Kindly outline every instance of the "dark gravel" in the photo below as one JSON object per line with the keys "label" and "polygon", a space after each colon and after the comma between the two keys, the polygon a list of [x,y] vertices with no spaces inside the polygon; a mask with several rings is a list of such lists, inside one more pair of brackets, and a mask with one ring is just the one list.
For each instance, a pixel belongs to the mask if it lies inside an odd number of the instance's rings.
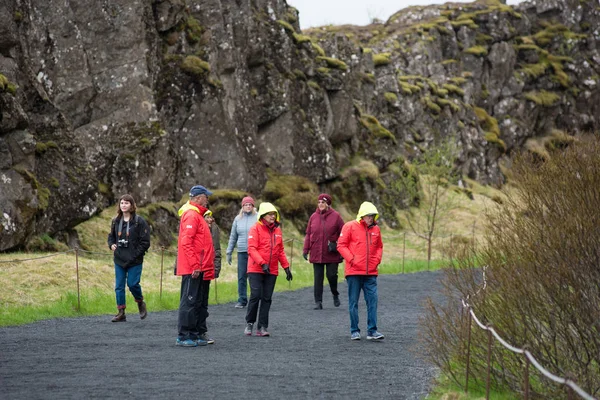
{"label": "dark gravel", "polygon": [[[210,398],[226,399],[335,398],[373,398],[418,399],[426,396],[437,370],[418,355],[424,353],[418,342],[418,318],[423,312],[422,302],[427,296],[438,297],[440,273],[425,272],[408,275],[385,275],[379,277],[379,329],[387,337],[381,342],[350,341],[346,288],[345,282],[340,284],[342,307],[334,308],[326,285],[323,311],[313,311],[312,288],[283,293],[275,293],[270,315],[270,338],[243,336],[245,310],[234,309],[232,304],[210,306],[209,330],[217,343],[205,347],[183,348],[175,346],[177,315],[175,311],[151,313],[144,322],[134,313],[129,314],[127,323],[111,323],[108,315],[82,318],[51,320],[18,327],[0,328],[0,399],[75,398]],[[361,334],[366,335],[366,307],[361,295],[359,310]]]}

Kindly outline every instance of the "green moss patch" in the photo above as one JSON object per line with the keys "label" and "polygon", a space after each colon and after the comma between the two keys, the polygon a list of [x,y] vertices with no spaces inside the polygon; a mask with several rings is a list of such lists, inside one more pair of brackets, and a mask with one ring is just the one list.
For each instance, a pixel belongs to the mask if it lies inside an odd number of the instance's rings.
{"label": "green moss patch", "polygon": [[390,92],[386,92],[385,94],[384,92],[384,97],[387,102],[391,104],[395,104],[398,100],[398,97],[396,93]]}
{"label": "green moss patch", "polygon": [[347,64],[340,60],[335,58],[329,57],[318,56],[316,59],[320,62],[324,61],[327,65],[329,68],[342,70],[343,71],[347,71],[348,67],[347,68]]}
{"label": "green moss patch", "polygon": [[396,139],[394,135],[388,130],[382,126],[376,117],[366,114],[362,114],[359,119],[360,123],[366,128],[376,137],[389,139],[396,143]]}
{"label": "green moss patch", "polygon": [[475,46],[465,49],[464,51],[465,53],[481,57],[487,55],[488,51],[486,47],[478,45],[479,46]]}
{"label": "green moss patch", "polygon": [[203,76],[211,70],[209,63],[200,59],[199,57],[193,56],[187,56],[180,65],[183,70],[188,73],[192,75],[199,76]]}
{"label": "green moss patch", "polygon": [[485,109],[478,107],[472,107],[478,119],[478,121],[485,133],[485,140],[491,143],[496,145],[503,153],[507,150],[505,142],[499,138],[500,134],[499,126],[496,118],[494,118],[487,113]]}
{"label": "green moss patch", "polygon": [[291,33],[295,33],[295,29],[293,27],[289,22],[282,20],[277,20],[276,22],[288,32]]}
{"label": "green moss patch", "polygon": [[373,57],[373,62],[376,67],[379,66],[387,65],[391,63],[391,53],[380,53],[378,54],[374,54]]}
{"label": "green moss patch", "polygon": [[556,93],[543,90],[539,91],[532,91],[525,93],[524,97],[528,100],[542,106],[549,107],[554,105],[560,100],[560,96]]}

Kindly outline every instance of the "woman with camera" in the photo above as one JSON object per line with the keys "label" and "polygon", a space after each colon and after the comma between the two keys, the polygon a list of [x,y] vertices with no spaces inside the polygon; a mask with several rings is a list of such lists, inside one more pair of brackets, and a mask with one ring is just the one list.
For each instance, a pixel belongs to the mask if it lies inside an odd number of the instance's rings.
{"label": "woman with camera", "polygon": [[115,275],[115,288],[118,313],[111,322],[126,322],[125,310],[126,306],[125,289],[126,283],[138,306],[140,317],[142,319],[146,318],[147,314],[146,304],[143,300],[142,290],[140,283],[144,256],[150,245],[150,228],[144,219],[136,214],[136,205],[132,195],[126,194],[119,199],[117,210],[117,215],[112,221],[111,228],[108,238],[108,246],[114,252]]}
{"label": "woman with camera", "polygon": [[314,290],[315,310],[322,310],[323,283],[325,271],[333,297],[333,302],[335,307],[340,307],[339,294],[337,289],[338,273],[338,265],[341,261],[341,257],[337,250],[336,244],[344,224],[340,214],[331,207],[332,201],[332,197],[328,194],[324,193],[319,195],[318,200],[317,209],[310,217],[307,225],[303,251],[303,256],[305,260],[309,260],[310,253],[310,262],[313,263],[314,277]]}

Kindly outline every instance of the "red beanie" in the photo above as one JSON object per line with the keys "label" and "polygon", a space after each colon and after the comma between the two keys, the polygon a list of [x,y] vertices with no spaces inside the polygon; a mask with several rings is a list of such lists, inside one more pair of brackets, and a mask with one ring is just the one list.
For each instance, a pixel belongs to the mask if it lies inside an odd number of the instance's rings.
{"label": "red beanie", "polygon": [[242,199],[242,206],[249,203],[253,205],[251,206],[255,206],[255,202],[253,198],[249,196],[247,196]]}
{"label": "red beanie", "polygon": [[332,203],[332,198],[329,194],[323,193],[319,195],[318,200],[322,200],[326,202],[329,205],[333,204]]}

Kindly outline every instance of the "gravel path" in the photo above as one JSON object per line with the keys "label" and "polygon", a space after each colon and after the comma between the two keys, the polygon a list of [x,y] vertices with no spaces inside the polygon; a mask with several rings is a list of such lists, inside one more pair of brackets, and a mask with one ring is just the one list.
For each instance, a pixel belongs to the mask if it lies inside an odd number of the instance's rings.
{"label": "gravel path", "polygon": [[[175,311],[151,313],[144,322],[131,312],[126,323],[111,323],[109,315],[80,318],[52,320],[16,327],[0,328],[0,399],[93,398],[172,398],[177,397],[207,399],[305,399],[372,398],[419,399],[426,395],[437,370],[417,355],[423,352],[418,342],[418,317],[423,314],[422,301],[430,295],[436,300],[440,272],[423,272],[409,275],[384,275],[379,277],[379,330],[387,336],[382,342],[349,341],[349,321],[345,280],[340,285],[342,307],[334,308],[326,285],[324,296],[324,310],[313,311],[312,288],[283,293],[275,293],[270,315],[270,338],[243,336],[245,310],[234,309],[232,304],[210,306],[209,330],[217,343],[205,347],[183,348],[175,346],[177,316]],[[361,334],[366,335],[366,307],[361,295],[359,310]]]}

